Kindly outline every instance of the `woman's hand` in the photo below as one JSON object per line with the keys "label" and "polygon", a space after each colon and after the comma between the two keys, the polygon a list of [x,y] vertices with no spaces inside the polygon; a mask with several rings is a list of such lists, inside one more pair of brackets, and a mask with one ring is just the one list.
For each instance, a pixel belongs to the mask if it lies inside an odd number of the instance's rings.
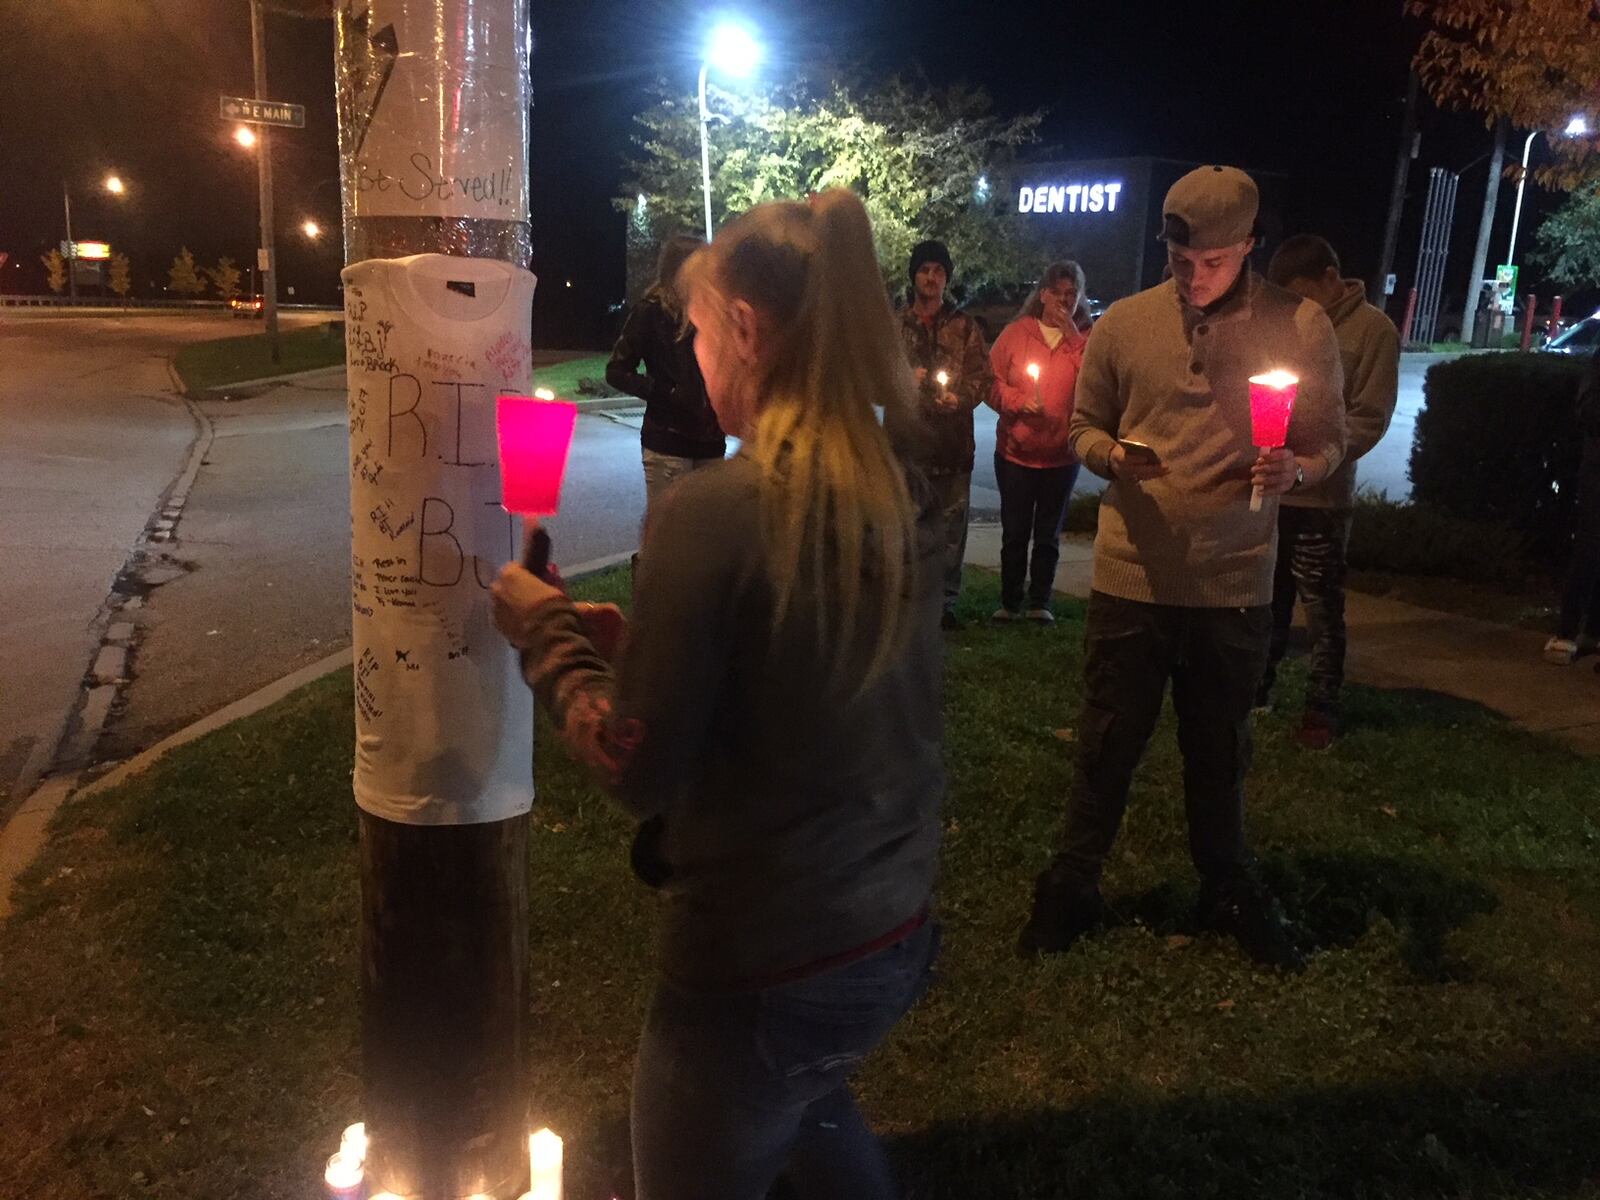
{"label": "woman's hand", "polygon": [[526,649],[526,633],[532,616],[542,606],[564,595],[561,591],[516,563],[506,563],[491,588],[493,620],[497,628],[510,643],[520,649]]}

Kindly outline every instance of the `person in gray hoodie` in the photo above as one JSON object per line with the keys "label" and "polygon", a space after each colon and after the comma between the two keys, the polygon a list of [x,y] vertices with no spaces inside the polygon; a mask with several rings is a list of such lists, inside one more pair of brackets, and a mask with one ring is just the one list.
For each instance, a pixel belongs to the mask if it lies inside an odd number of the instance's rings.
{"label": "person in gray hoodie", "polygon": [[[1123,818],[1132,777],[1157,721],[1169,680],[1176,712],[1191,855],[1202,881],[1196,920],[1201,927],[1233,936],[1256,961],[1291,969],[1303,961],[1281,908],[1256,873],[1244,832],[1244,785],[1253,752],[1249,713],[1267,658],[1278,497],[1327,478],[1342,460],[1345,440],[1340,359],[1332,328],[1321,308],[1264,281],[1246,266],[1254,242],[1259,194],[1248,174],[1218,165],[1193,171],[1173,184],[1162,206],[1171,280],[1112,305],[1089,334],[1069,434],[1078,459],[1109,482],[1100,508],[1087,620],[1084,706],[1077,728],[1078,759],[1059,850],[1036,882],[1033,909],[1017,945],[1023,955],[1062,951],[1105,920],[1099,880]],[[1298,376],[1298,394],[1285,446],[1258,452],[1252,427],[1251,378],[1279,369]],[[1266,498],[1254,509],[1252,489]]]}
{"label": "person in gray hoodie", "polygon": [[1397,328],[1383,312],[1366,301],[1363,282],[1343,278],[1337,253],[1324,238],[1303,234],[1287,238],[1271,256],[1267,279],[1323,307],[1332,321],[1344,371],[1344,400],[1348,442],[1344,463],[1323,482],[1296,490],[1281,499],[1273,600],[1273,630],[1268,665],[1256,702],[1257,708],[1268,708],[1277,668],[1286,650],[1296,597],[1305,606],[1311,646],[1310,673],[1304,710],[1295,739],[1309,749],[1325,749],[1335,737],[1346,650],[1345,597],[1346,552],[1350,533],[1356,485],[1356,462],[1378,444],[1388,429],[1396,405],[1400,346]]}

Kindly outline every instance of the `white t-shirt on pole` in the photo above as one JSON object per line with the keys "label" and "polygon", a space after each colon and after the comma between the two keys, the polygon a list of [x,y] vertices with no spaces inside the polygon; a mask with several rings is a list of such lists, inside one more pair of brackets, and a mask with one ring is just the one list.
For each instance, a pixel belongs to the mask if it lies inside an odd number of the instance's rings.
{"label": "white t-shirt on pole", "polygon": [[496,260],[425,254],[355,263],[344,270],[351,465],[353,639],[357,739],[353,786],[357,805],[377,817],[408,824],[472,824],[506,819],[531,807],[532,700],[512,651],[492,626],[488,589],[502,564],[518,556],[518,524],[501,509],[495,418],[496,396],[531,391],[530,312],[536,279],[530,272]]}

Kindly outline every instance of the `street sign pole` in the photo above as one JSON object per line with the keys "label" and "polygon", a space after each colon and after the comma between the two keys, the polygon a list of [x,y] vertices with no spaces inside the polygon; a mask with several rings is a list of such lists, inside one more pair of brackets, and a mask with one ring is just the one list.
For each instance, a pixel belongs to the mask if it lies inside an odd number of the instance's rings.
{"label": "street sign pole", "polygon": [[77,294],[75,276],[76,244],[73,238],[71,222],[70,196],[66,181],[63,179],[62,188],[66,230],[67,252],[67,270],[69,290],[69,296],[75,299]]}
{"label": "street sign pole", "polygon": [[[260,217],[260,238],[257,258],[261,273],[264,312],[271,359],[276,364],[280,359],[274,231],[270,129],[263,123],[258,132],[257,158]],[[259,0],[251,0],[250,6],[255,96],[258,101],[265,100],[267,92],[265,47],[262,10]]]}

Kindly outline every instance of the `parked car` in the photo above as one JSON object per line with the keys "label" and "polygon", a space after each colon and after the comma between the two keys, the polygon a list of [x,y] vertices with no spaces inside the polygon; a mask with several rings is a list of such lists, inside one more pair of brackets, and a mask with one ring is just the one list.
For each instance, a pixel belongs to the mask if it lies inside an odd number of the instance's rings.
{"label": "parked car", "polygon": [[1544,348],[1548,352],[1576,355],[1590,354],[1600,347],[1600,310],[1590,316],[1575,323],[1555,336]]}
{"label": "parked car", "polygon": [[253,296],[247,297],[237,296],[229,299],[228,306],[233,317],[246,319],[264,316],[264,304],[261,296]]}

